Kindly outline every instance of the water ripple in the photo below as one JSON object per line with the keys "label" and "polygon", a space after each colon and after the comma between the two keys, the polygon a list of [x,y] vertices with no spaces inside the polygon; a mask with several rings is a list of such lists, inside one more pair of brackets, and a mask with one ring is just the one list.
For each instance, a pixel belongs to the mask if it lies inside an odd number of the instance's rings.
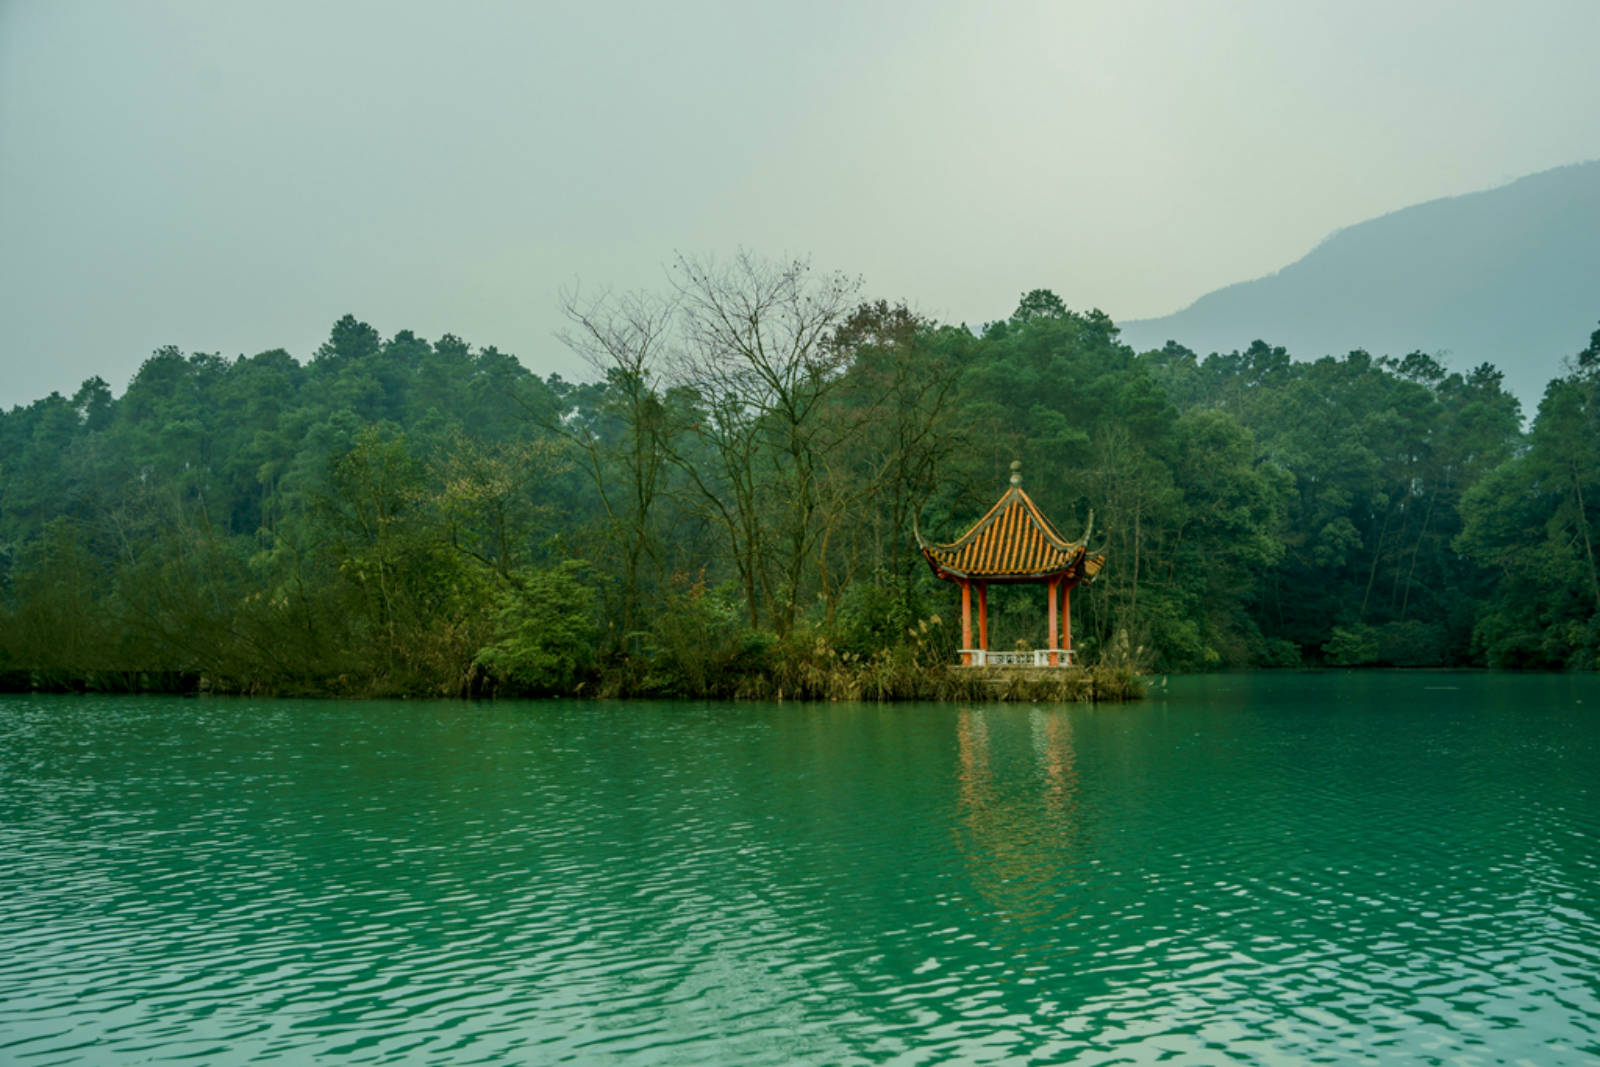
{"label": "water ripple", "polygon": [[0,1063],[114,1064],[150,1061],[420,1063],[1025,1063],[1600,1062],[1600,722],[1576,709],[1573,679],[1474,679],[1441,696],[1423,675],[1176,680],[1166,700],[1120,709],[598,704],[459,705],[3,698],[0,713]]}

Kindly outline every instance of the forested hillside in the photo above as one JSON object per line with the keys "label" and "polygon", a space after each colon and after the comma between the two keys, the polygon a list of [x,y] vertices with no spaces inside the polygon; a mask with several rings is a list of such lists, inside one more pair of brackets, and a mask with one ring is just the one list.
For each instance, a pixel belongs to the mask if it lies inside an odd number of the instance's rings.
{"label": "forested hillside", "polygon": [[[1163,671],[1233,666],[1477,664],[1594,669],[1600,646],[1600,425],[1600,331],[1547,393],[1528,434],[1497,370],[1447,373],[1427,355],[1377,360],[1362,352],[1304,363],[1266,345],[1203,359],[1177,346],[1137,354],[1099,311],[1075,312],[1043,290],[979,331],[927,321],[902,306],[864,301],[851,279],[745,256],[729,264],[680,260],[674,290],[572,305],[570,341],[596,369],[585,385],[531,374],[512,356],[447,335],[432,341],[344,317],[305,364],[279,349],[239,360],[167,349],[154,353],[119,397],[100,379],[0,415],[0,671],[17,684],[72,685],[163,673],[199,678],[215,691],[429,694],[579,692],[672,694],[823,693],[827,677],[850,675],[865,694],[896,695],[895,679],[954,657],[958,595],[921,562],[912,531],[950,540],[994,503],[1016,458],[1035,501],[1072,537],[1092,512],[1105,572],[1071,601],[1083,656]],[[1039,645],[1046,620],[1040,591],[1019,587],[994,591],[991,646]]]}

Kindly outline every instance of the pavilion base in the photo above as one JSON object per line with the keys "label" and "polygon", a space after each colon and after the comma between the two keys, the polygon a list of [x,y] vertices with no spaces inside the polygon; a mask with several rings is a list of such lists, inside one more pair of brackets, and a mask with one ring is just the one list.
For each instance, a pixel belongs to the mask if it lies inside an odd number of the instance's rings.
{"label": "pavilion base", "polygon": [[1044,668],[1048,669],[1072,667],[1075,654],[1074,650],[1057,648],[1014,651],[997,651],[982,649],[959,649],[961,667],[1021,668]]}

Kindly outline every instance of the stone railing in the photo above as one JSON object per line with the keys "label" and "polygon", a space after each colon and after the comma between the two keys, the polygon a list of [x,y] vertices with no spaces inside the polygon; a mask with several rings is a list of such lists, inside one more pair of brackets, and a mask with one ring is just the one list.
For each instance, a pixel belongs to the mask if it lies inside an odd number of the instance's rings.
{"label": "stone railing", "polygon": [[[1071,660],[1074,653],[1070,650],[1061,649],[1055,650],[1041,649],[1018,651],[998,651],[978,649],[961,649],[963,665],[997,667],[1066,667],[1072,665]],[[1053,654],[1055,662],[1050,662]]]}

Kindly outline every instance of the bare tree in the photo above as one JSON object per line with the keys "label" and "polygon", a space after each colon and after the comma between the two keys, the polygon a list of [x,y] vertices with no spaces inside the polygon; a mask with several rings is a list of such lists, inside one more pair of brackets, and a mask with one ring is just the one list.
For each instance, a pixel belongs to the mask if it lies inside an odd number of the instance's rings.
{"label": "bare tree", "polygon": [[818,535],[819,478],[826,456],[840,441],[839,429],[825,418],[825,401],[838,382],[848,354],[828,341],[851,307],[860,280],[836,273],[814,273],[805,259],[772,263],[742,252],[729,263],[678,256],[671,273],[683,313],[684,346],[673,365],[678,380],[697,395],[706,415],[699,434],[714,456],[714,472],[679,458],[711,516],[723,529],[746,596],[752,625],[760,623],[760,606],[780,634],[792,629],[807,567]]}

